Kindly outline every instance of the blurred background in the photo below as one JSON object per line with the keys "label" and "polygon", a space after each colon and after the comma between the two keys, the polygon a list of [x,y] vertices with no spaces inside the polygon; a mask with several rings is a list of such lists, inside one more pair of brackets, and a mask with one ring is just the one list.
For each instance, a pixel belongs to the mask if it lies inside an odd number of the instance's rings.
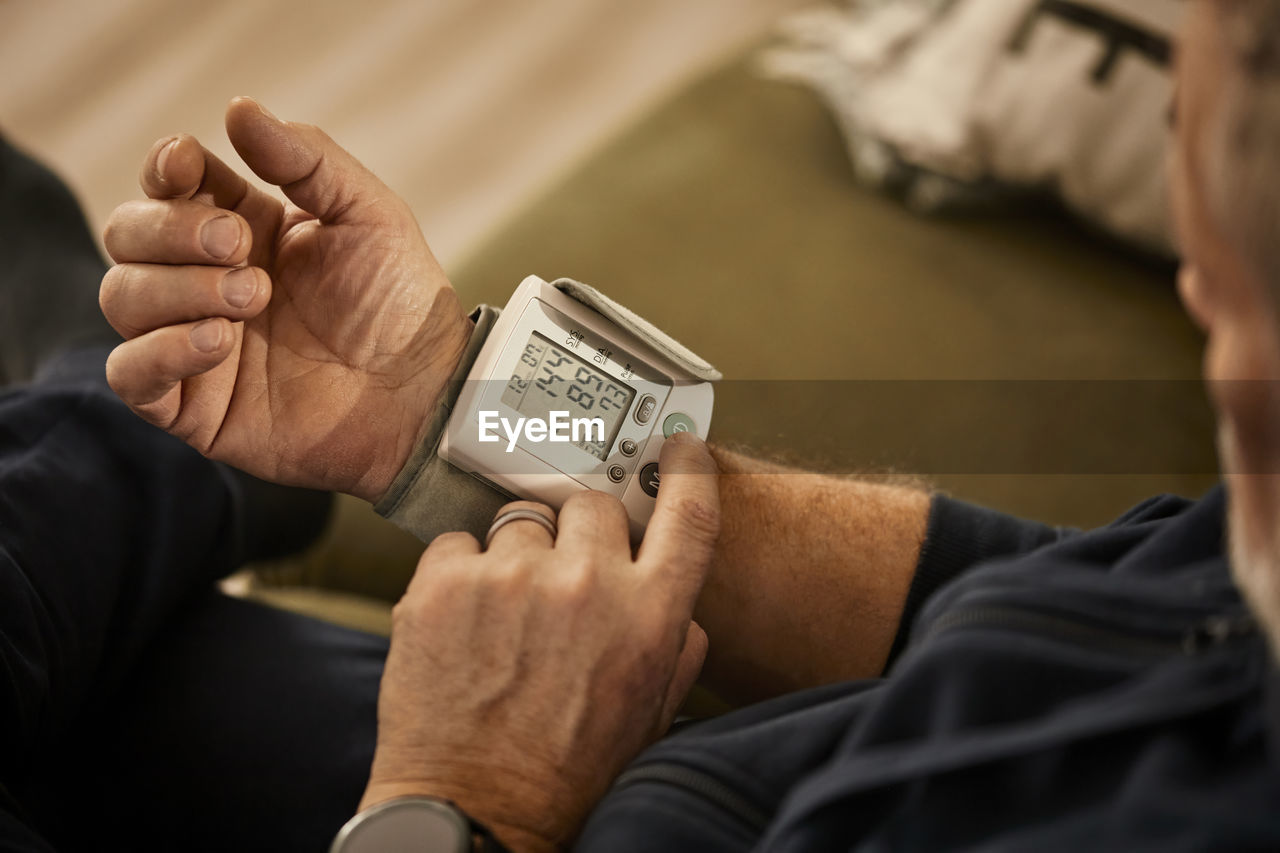
{"label": "blurred background", "polygon": [[[1177,0],[1095,0],[1085,3],[1111,24],[1101,33],[1049,13],[1038,0],[863,0],[828,6],[802,0],[598,1],[435,0],[220,2],[5,0],[0,12],[0,130],[56,168],[79,193],[97,230],[115,205],[137,196],[136,169],[155,138],[185,130],[236,164],[222,129],[223,108],[232,95],[253,94],[280,117],[320,125],[407,199],[465,302],[503,304],[523,276],[572,277],[591,283],[673,334],[722,369],[712,439],[836,474],[908,477],[999,509],[1063,525],[1100,525],[1151,493],[1200,494],[1217,480],[1212,421],[1199,380],[1201,339],[1176,300],[1162,174]],[[240,591],[377,630],[386,628],[386,601],[397,598],[423,547],[354,500],[341,499],[325,539],[300,559],[258,568],[236,580]]]}
{"label": "blurred background", "polygon": [[222,130],[223,109],[234,95],[253,95],[280,117],[320,125],[410,201],[432,246],[446,267],[536,192],[550,185],[580,158],[686,81],[763,34],[782,12],[802,6],[802,0],[600,2],[596,0],[463,0],[339,2],[335,0],[223,0],[213,3],[157,0],[5,0],[0,9],[0,126],[10,138],[54,166],[79,194],[97,230],[115,205],[138,195],[136,176],[142,158],[156,138],[178,132],[192,133],[230,163],[239,163]]}

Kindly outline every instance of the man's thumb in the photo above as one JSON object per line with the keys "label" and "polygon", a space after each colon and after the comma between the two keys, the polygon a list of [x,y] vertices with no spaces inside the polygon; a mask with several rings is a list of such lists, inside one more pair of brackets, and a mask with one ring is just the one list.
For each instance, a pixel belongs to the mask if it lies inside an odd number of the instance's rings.
{"label": "man's thumb", "polygon": [[237,97],[229,104],[226,115],[226,126],[229,139],[239,155],[253,172],[269,183],[279,186],[296,205],[325,222],[338,221],[351,215],[366,203],[392,195],[389,189],[365,167],[321,130],[313,126],[281,121],[251,98]]}

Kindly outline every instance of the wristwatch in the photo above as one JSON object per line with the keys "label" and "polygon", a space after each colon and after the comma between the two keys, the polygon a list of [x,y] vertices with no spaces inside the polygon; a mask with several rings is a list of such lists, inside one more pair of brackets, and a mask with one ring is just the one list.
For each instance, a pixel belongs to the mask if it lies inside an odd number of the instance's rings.
{"label": "wristwatch", "polygon": [[329,853],[479,853],[510,853],[485,827],[473,820],[448,800],[413,796],[397,798],[380,803],[358,813],[343,826],[332,843]]}

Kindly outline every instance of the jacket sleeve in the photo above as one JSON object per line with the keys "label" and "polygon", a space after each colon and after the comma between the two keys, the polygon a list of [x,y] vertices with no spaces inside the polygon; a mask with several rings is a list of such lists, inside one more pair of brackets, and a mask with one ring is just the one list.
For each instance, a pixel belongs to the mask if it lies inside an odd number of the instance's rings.
{"label": "jacket sleeve", "polygon": [[0,786],[0,850],[15,853],[54,853],[54,849],[46,840],[42,838],[20,817],[22,810],[1,784]]}
{"label": "jacket sleeve", "polygon": [[57,385],[34,385],[0,394],[0,779],[10,784],[24,767],[64,741],[89,702],[116,689],[130,671],[143,648],[184,602],[242,563],[249,534],[242,494],[228,470],[138,418],[101,381],[89,379]]}
{"label": "jacket sleeve", "polygon": [[915,617],[934,593],[950,581],[978,565],[994,559],[1025,554],[1058,541],[1074,531],[1020,518],[937,494],[932,501],[926,535],[899,626],[886,666],[887,671],[907,644]]}

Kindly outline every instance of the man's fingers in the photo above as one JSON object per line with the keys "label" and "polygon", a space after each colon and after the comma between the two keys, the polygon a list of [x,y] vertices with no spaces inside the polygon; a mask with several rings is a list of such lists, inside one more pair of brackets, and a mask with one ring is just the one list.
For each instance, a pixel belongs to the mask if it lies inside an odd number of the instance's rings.
{"label": "man's fingers", "polygon": [[481,546],[474,536],[465,532],[456,531],[442,534],[433,539],[420,557],[414,573],[410,580],[403,598],[409,598],[418,594],[425,585],[429,584],[440,568],[452,560],[470,557],[482,552]]}
{"label": "man's fingers", "polygon": [[119,263],[202,264],[237,265],[246,259],[253,241],[248,224],[237,214],[193,201],[136,200],[121,205],[111,214],[104,235],[104,242],[110,256]]}
{"label": "man's fingers", "polygon": [[470,533],[458,531],[441,534],[434,538],[429,544],[419,561],[420,565],[433,560],[440,560],[463,556],[471,556],[480,553],[482,549],[478,541]]}
{"label": "man's fingers", "polygon": [[208,266],[174,266],[155,264],[121,264],[110,268],[104,277],[100,291],[100,306],[109,323],[127,339],[167,326],[220,316],[237,321],[253,318],[268,304],[271,292],[271,282],[265,271],[254,267],[232,268]]}
{"label": "man's fingers", "polygon": [[148,197],[156,200],[191,199],[202,189],[213,204],[228,209],[234,208],[250,190],[248,182],[209,152],[190,134],[181,134],[156,141],[144,159],[139,178],[140,187]]}
{"label": "man's fingers", "polygon": [[178,405],[172,393],[181,381],[212,369],[224,361],[235,345],[235,329],[229,321],[221,317],[161,328],[120,345],[108,357],[106,371],[108,383],[127,404],[150,422],[167,429],[178,415]]}
{"label": "man's fingers", "polygon": [[691,610],[706,574],[720,527],[720,514],[717,466],[701,440],[689,433],[675,433],[663,446],[659,462],[661,482],[653,515],[648,525],[638,556],[638,562],[652,572],[659,588],[669,590],[675,601]]}
{"label": "man's fingers", "polygon": [[252,184],[187,133],[157,141],[145,158],[140,176],[140,184],[148,197],[159,200],[189,200],[235,212],[245,219],[257,237],[250,261],[256,265],[265,265],[272,245],[271,237],[279,227],[283,216],[283,206],[280,201]]}
{"label": "man's fingers", "polygon": [[559,515],[559,532],[555,545],[557,551],[585,553],[625,555],[629,560],[631,551],[627,513],[621,502],[616,498],[603,492],[592,490],[584,490],[573,495],[565,503]]}
{"label": "man's fingers", "polygon": [[556,514],[548,507],[539,503],[524,501],[517,501],[505,505],[495,516],[494,522],[505,517],[505,523],[490,533],[489,540],[485,544],[485,551],[516,554],[532,549],[544,549],[550,547],[554,541],[550,531],[544,524],[527,517],[528,513],[536,514],[554,526],[556,522]]}
{"label": "man's fingers", "polygon": [[668,686],[661,722],[664,731],[669,728],[700,674],[709,646],[707,635],[696,622],[690,622],[680,656],[677,661],[675,672]]}
{"label": "man's fingers", "polygon": [[398,197],[356,159],[321,130],[313,126],[282,121],[268,112],[251,98],[233,99],[227,110],[226,125],[229,138],[244,162],[263,180],[279,186],[297,206],[327,223],[358,216],[361,209],[372,204],[385,205],[389,200],[399,204]]}

